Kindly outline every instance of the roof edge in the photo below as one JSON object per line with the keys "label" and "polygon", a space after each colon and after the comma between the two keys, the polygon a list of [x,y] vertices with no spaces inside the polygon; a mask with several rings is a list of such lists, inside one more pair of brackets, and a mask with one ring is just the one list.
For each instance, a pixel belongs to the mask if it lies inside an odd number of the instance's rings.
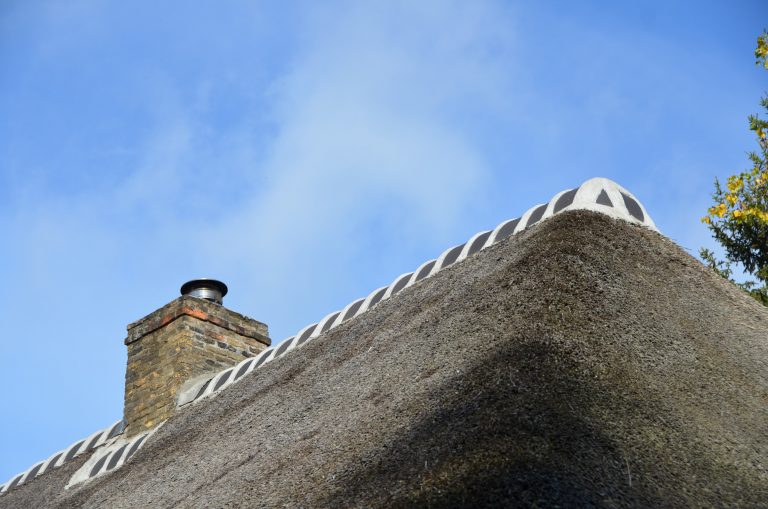
{"label": "roof edge", "polygon": [[646,227],[658,233],[657,228],[646,209],[636,197],[622,186],[607,178],[597,177],[586,181],[576,188],[564,190],[553,196],[549,202],[531,207],[520,217],[503,221],[492,230],[480,231],[462,244],[448,248],[437,258],[424,263],[412,272],[407,272],[395,278],[389,285],[378,288],[365,297],[354,300],[341,310],[330,313],[317,323],[310,324],[255,357],[246,359],[234,366],[223,370],[213,376],[200,379],[181,392],[176,403],[179,407],[194,403],[219,392],[251,372],[307,343],[344,322],[360,315],[403,290],[472,255],[504,239],[561,213],[580,210],[588,210]]}
{"label": "roof edge", "polygon": [[[493,229],[479,232],[462,244],[448,248],[438,258],[425,262],[414,271],[401,274],[389,285],[376,289],[366,297],[357,299],[341,310],[330,313],[318,322],[305,326],[294,335],[263,351],[258,356],[249,358],[208,378],[204,378],[181,392],[177,402],[179,407],[199,401],[219,392],[239,380],[245,375],[302,346],[346,321],[360,315],[403,290],[480,251],[508,237],[519,233],[560,213],[579,210],[588,210],[645,227],[658,232],[655,224],[640,201],[630,192],[610,179],[597,177],[587,180],[577,188],[564,190],[552,197],[549,202],[533,206],[518,218],[503,221]],[[124,432],[125,424],[120,420],[42,461],[0,485],[0,496],[57,467],[87,451],[106,445],[101,453],[90,458],[69,481],[67,488],[117,469],[134,454],[163,423],[146,432],[129,439],[117,439]],[[128,325],[129,329],[141,323],[143,319]]]}
{"label": "roof edge", "polygon": [[36,463],[25,471],[12,477],[0,486],[0,496],[26,483],[30,480],[38,477],[48,472],[61,466],[84,453],[98,448],[124,433],[125,427],[124,421],[121,419],[110,426],[96,432],[85,438],[75,442],[68,447],[53,454],[46,460]]}

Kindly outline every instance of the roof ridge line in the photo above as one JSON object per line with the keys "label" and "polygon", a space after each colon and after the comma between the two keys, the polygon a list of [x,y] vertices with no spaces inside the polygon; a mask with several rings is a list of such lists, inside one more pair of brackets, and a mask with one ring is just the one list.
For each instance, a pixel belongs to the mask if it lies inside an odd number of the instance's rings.
{"label": "roof ridge line", "polygon": [[[260,353],[195,384],[180,393],[176,407],[194,404],[226,388],[247,374],[301,347],[344,322],[360,315],[403,290],[470,256],[555,215],[572,210],[588,210],[649,228],[658,232],[657,227],[639,200],[630,192],[610,179],[597,177],[586,181],[576,188],[563,190],[555,195],[546,203],[534,205],[518,218],[503,221],[492,230],[478,232],[462,244],[448,248],[437,258],[423,263],[415,271],[402,274],[386,286],[378,288],[365,297],[353,301],[341,310],[330,313],[318,322],[305,326],[296,333]],[[121,420],[62,451],[18,474],[0,486],[0,496],[33,478],[57,467],[88,450],[102,446],[107,440],[123,433],[125,423]],[[130,439],[131,451],[108,469],[105,462],[87,479],[118,468],[132,455],[147,442],[147,438],[161,425]],[[77,472],[66,486],[71,486],[81,481],[74,482]],[[119,424],[121,430],[113,434],[114,430]],[[106,430],[111,430],[106,436],[101,436]],[[89,443],[99,436],[93,445]],[[88,448],[80,447],[87,442]]]}
{"label": "roof ridge line", "polygon": [[389,285],[378,288],[365,297],[353,301],[341,310],[330,313],[318,322],[306,326],[293,335],[253,357],[246,359],[234,366],[223,370],[206,379],[201,380],[181,392],[177,401],[177,407],[193,404],[211,395],[216,394],[249,373],[302,346],[344,322],[360,315],[403,290],[472,255],[506,238],[522,231],[557,214],[575,210],[589,210],[647,227],[658,232],[655,224],[640,201],[630,192],[610,179],[597,177],[586,181],[576,188],[564,190],[556,194],[547,203],[534,205],[518,218],[503,221],[492,230],[478,232],[464,243],[448,248],[436,259],[429,260],[418,267],[415,271],[402,274],[394,279]]}
{"label": "roof ridge line", "polygon": [[85,438],[75,442],[68,447],[52,454],[49,458],[40,462],[33,464],[29,469],[14,476],[0,486],[0,496],[15,488],[47,472],[57,468],[86,452],[100,447],[113,438],[122,434],[125,429],[124,421],[121,419],[110,426],[94,433]]}
{"label": "roof ridge line", "polygon": [[159,430],[166,422],[165,420],[153,428],[131,437],[123,438],[117,437],[91,456],[73,475],[65,486],[65,489],[69,489],[81,483],[103,475],[111,471],[119,468],[135,454],[139,450],[149,437]]}

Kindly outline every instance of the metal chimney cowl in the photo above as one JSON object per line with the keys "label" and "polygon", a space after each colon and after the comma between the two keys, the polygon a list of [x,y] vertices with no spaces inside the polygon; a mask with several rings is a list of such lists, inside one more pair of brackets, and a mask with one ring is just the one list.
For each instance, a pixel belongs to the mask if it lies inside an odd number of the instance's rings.
{"label": "metal chimney cowl", "polygon": [[227,294],[228,290],[227,286],[222,282],[214,279],[202,278],[187,281],[181,286],[180,290],[181,296],[191,296],[207,300],[223,306],[223,297]]}

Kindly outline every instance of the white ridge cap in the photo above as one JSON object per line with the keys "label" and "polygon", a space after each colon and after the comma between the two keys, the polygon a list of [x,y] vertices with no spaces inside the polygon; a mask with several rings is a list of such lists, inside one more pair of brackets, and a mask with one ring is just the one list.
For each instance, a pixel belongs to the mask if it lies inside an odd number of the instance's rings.
{"label": "white ridge cap", "polygon": [[[609,216],[645,226],[657,232],[657,227],[640,201],[629,191],[610,179],[599,177],[585,181],[579,188],[572,203],[559,212],[574,210],[589,210],[602,213]],[[598,202],[603,190],[610,200],[610,205]],[[641,218],[629,208],[633,205],[639,208]]]}
{"label": "white ridge cap", "polygon": [[456,261],[457,262],[464,260],[470,255],[484,248],[488,238],[492,232],[491,230],[485,230],[477,233],[470,238],[464,245]]}
{"label": "white ridge cap", "polygon": [[152,429],[135,436],[128,439],[124,439],[117,436],[110,440],[106,445],[91,456],[75,473],[70,479],[64,489],[69,489],[73,486],[96,477],[100,476],[117,469],[132,457],[146,442],[152,435],[164,425],[166,421],[164,421]]}
{"label": "white ridge cap", "polygon": [[[389,285],[378,288],[363,299],[357,299],[341,310],[326,315],[320,322],[307,325],[295,335],[253,357],[245,359],[236,365],[194,382],[193,386],[181,392],[177,406],[196,402],[233,384],[249,373],[307,343],[344,322],[363,314],[380,302],[456,263],[510,236],[514,235],[559,213],[574,210],[589,210],[646,227],[658,231],[646,209],[632,193],[607,178],[592,178],[576,188],[558,192],[549,202],[531,207],[520,218],[503,221],[494,230],[478,232],[465,243],[447,249],[436,259],[425,262],[414,271],[401,274]],[[70,481],[67,487],[120,467],[159,427],[129,440],[118,438],[123,432],[121,420],[111,426],[75,443],[0,485],[0,496],[26,481],[31,475],[38,476],[64,463],[88,450],[107,445],[104,449],[93,455]]]}
{"label": "white ridge cap", "polygon": [[310,336],[309,340],[313,339],[317,337],[322,333],[327,331],[334,327],[334,324],[341,315],[341,311],[335,311],[325,316],[318,324]]}
{"label": "white ridge cap", "polygon": [[[333,326],[335,326],[359,314],[363,303],[365,302],[365,298],[361,298],[352,302],[345,307],[342,311],[339,317],[339,322]],[[355,309],[356,305],[358,307]]]}
{"label": "white ridge cap", "polygon": [[413,276],[414,272],[409,272],[400,275],[390,284],[381,300],[382,301],[389,299],[392,296],[400,291],[407,286],[408,282]]}
{"label": "white ridge cap", "polygon": [[384,286],[375,290],[368,295],[365,300],[361,307],[356,316],[368,310],[376,305],[381,299],[389,286]]}
{"label": "white ridge cap", "polygon": [[119,436],[124,432],[122,419],[117,421],[107,428],[100,430],[81,440],[77,441],[65,449],[58,451],[45,460],[36,463],[21,474],[17,474],[0,486],[0,494],[3,494],[51,470],[59,467],[72,459],[89,450],[98,448],[102,445],[110,438]]}
{"label": "white ridge cap", "polygon": [[[340,311],[329,313],[320,322],[307,325],[295,335],[266,350],[254,358],[244,360],[233,368],[229,368],[204,381],[196,383],[194,391],[188,390],[184,399],[180,398],[178,406],[196,401],[234,383],[247,374],[307,343],[348,320],[364,313],[380,302],[390,298],[401,291],[435,274],[444,268],[459,262],[492,245],[562,212],[574,210],[589,210],[657,230],[646,210],[637,198],[624,188],[607,178],[593,178],[573,189],[567,189],[554,195],[549,202],[536,205],[530,208],[520,217],[503,221],[495,229],[478,232],[465,243],[446,249],[437,259],[429,260],[421,265],[413,272],[407,272],[399,276],[389,285],[378,288],[364,298],[353,301]],[[236,374],[249,362],[248,366],[240,376]],[[226,381],[216,386],[221,377],[227,377]]]}

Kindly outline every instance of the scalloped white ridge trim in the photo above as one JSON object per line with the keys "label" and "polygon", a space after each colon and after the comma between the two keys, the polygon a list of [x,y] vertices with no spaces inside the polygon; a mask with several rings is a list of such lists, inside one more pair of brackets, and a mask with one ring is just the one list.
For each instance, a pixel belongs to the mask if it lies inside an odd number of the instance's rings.
{"label": "scalloped white ridge trim", "polygon": [[[318,322],[306,326],[297,333],[254,357],[246,359],[233,367],[223,370],[210,378],[204,378],[181,392],[177,402],[178,406],[194,403],[219,392],[256,369],[302,346],[344,322],[360,315],[408,287],[506,238],[562,212],[574,210],[589,210],[659,231],[640,201],[625,188],[606,178],[592,178],[574,189],[568,189],[556,194],[549,202],[531,207],[519,218],[504,221],[492,230],[477,232],[466,243],[448,248],[436,259],[427,261],[414,271],[401,274],[389,285],[376,289],[366,297],[355,300],[341,310],[330,313]],[[131,457],[163,423],[149,431],[127,440],[117,438],[123,433],[122,420],[114,424],[32,466],[0,486],[0,495],[58,466],[90,449],[108,445],[90,458],[68,483],[66,488],[116,469]],[[597,202],[604,191],[612,205]]]}
{"label": "scalloped white ridge trim", "polygon": [[[239,380],[248,373],[304,345],[347,320],[360,315],[403,290],[455,263],[459,262],[509,236],[520,232],[559,213],[575,210],[589,210],[649,228],[658,232],[655,224],[640,201],[625,188],[606,178],[592,178],[574,189],[568,189],[556,194],[549,202],[531,207],[521,217],[504,221],[492,230],[480,231],[464,243],[445,250],[437,259],[429,260],[414,271],[401,274],[389,285],[376,289],[366,297],[355,300],[343,309],[326,315],[321,321],[306,326],[295,335],[287,338],[256,356],[242,361],[237,365],[219,372],[211,378],[201,380],[180,394],[177,404],[181,406],[196,402],[220,391]],[[604,192],[612,204],[597,203]]]}

